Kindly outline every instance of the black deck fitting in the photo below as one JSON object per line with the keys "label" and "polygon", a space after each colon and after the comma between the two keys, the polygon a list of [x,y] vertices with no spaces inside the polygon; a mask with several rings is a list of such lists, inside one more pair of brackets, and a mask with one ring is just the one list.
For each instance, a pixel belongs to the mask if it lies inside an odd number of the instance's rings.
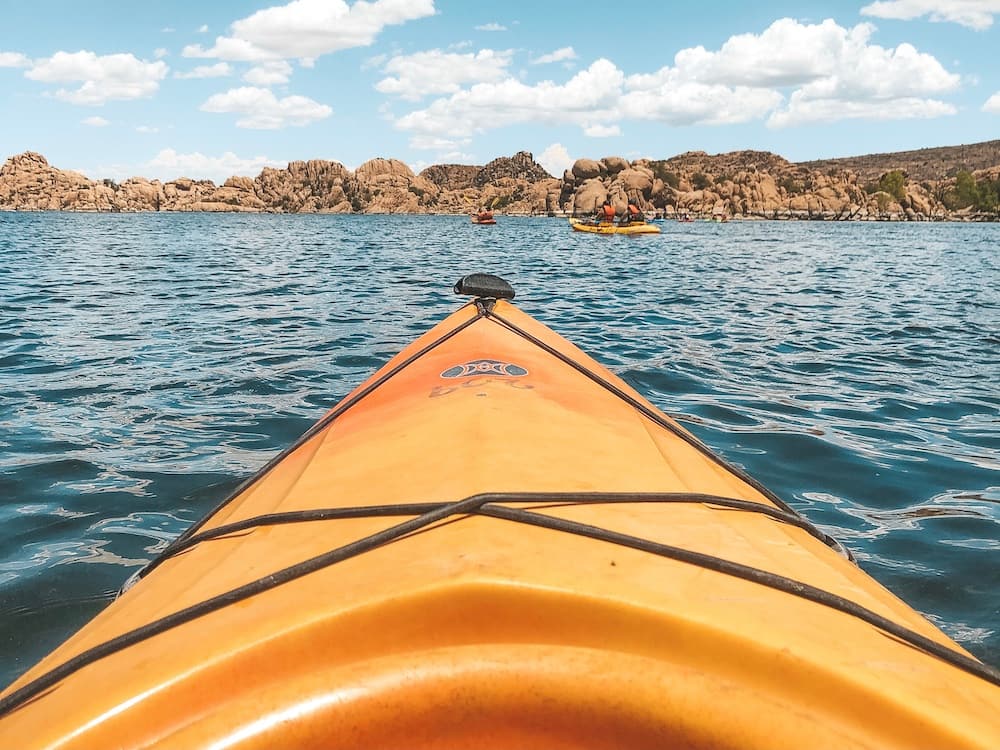
{"label": "black deck fitting", "polygon": [[476,273],[464,276],[454,285],[455,294],[475,296],[479,298],[498,299],[514,299],[515,291],[507,281],[500,277],[490,274]]}

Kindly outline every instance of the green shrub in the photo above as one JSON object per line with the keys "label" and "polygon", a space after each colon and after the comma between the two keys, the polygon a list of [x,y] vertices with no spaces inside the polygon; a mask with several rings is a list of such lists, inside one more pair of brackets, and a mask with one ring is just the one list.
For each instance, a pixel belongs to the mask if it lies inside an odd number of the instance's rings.
{"label": "green shrub", "polygon": [[805,188],[802,182],[796,180],[790,175],[785,175],[778,183],[781,188],[789,195],[799,194],[803,192]]}
{"label": "green shrub", "polygon": [[1000,210],[1000,179],[992,180],[985,179],[977,184],[977,190],[978,194],[977,209],[984,211],[991,211],[995,212]]}
{"label": "green shrub", "polygon": [[877,184],[877,190],[887,193],[900,203],[904,200],[906,193],[905,186],[906,182],[906,178],[902,171],[898,170],[893,170],[882,175]]}
{"label": "green shrub", "polygon": [[497,211],[502,210],[512,202],[512,195],[500,195],[491,200],[488,207],[492,210]]}
{"label": "green shrub", "polygon": [[697,172],[691,177],[692,186],[697,190],[703,190],[713,184],[713,181],[711,177],[701,172]]}
{"label": "green shrub", "polygon": [[650,163],[651,168],[653,172],[654,178],[659,179],[671,188],[678,189],[680,182],[679,174],[668,169],[665,161],[657,160]]}
{"label": "green shrub", "polygon": [[958,210],[968,208],[976,205],[980,199],[977,183],[969,171],[962,170],[956,174],[954,186],[946,190],[942,196],[942,201],[948,210]]}

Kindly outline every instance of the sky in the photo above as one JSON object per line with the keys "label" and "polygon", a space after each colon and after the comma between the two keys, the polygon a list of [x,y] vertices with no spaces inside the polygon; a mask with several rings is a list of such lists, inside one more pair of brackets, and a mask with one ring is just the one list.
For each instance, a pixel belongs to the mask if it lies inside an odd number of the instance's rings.
{"label": "sky", "polygon": [[580,157],[667,158],[686,151],[767,150],[797,161],[970,143],[1000,138],[1000,0],[869,0],[679,3],[662,0],[610,4],[559,0],[292,0],[164,0],[80,2],[76,0],[4,0],[0,28],[0,159],[28,150],[42,153],[56,167],[78,170],[92,178],[223,179],[311,158],[339,161],[352,170],[373,157],[400,158],[416,171],[434,163],[480,164],[527,149],[555,177]]}

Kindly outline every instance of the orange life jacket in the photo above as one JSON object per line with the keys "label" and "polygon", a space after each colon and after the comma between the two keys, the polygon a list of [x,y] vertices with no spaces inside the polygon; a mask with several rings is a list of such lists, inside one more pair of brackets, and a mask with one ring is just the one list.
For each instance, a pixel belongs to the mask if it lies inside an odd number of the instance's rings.
{"label": "orange life jacket", "polygon": [[640,211],[638,207],[634,204],[629,204],[628,209],[630,216],[634,219],[640,215]]}
{"label": "orange life jacket", "polygon": [[615,208],[611,205],[604,205],[601,210],[603,217],[603,221],[613,221],[615,214]]}

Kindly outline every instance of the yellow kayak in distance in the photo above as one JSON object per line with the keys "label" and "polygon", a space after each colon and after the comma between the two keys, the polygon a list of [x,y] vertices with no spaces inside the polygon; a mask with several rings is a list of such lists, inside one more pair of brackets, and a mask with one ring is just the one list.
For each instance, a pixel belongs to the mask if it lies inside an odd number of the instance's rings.
{"label": "yellow kayak in distance", "polygon": [[606,368],[514,304],[514,289],[499,277],[476,273],[460,280],[455,290],[473,298],[412,342],[144,568],[112,604],[0,695],[0,748],[80,750],[103,748],[324,749],[371,748],[713,748],[771,750],[777,748],[990,749],[1000,748],[1000,671],[980,662],[860,569],[844,548],[755,480],[717,455]]}
{"label": "yellow kayak in distance", "polygon": [[573,230],[598,234],[618,234],[629,235],[658,234],[662,232],[659,227],[650,223],[633,223],[623,226],[607,222],[597,224],[570,217],[569,222]]}

